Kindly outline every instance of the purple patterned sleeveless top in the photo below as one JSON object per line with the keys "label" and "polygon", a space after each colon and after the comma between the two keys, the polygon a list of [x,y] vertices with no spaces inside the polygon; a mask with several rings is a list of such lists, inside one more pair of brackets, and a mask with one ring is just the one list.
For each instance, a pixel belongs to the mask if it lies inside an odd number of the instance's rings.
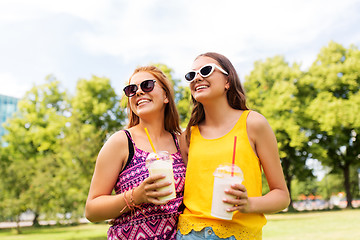
{"label": "purple patterned sleeveless top", "polygon": [[[177,150],[176,154],[171,154],[173,161],[173,166],[176,194],[176,198],[171,200],[166,205],[156,205],[149,203],[143,204],[141,205],[142,209],[136,208],[135,213],[128,212],[123,214],[114,220],[112,225],[108,231],[108,240],[123,239],[130,240],[134,239],[138,240],[143,239],[160,239],[176,239],[177,220],[180,213],[181,213],[180,206],[183,200],[183,193],[184,189],[186,168],[180,153],[178,140],[174,134],[172,134],[174,139]],[[150,176],[145,164],[145,160],[149,153],[137,148],[128,131],[125,131],[128,137],[134,145],[134,155],[131,160],[119,175],[114,188],[117,195],[138,186],[145,179]]]}

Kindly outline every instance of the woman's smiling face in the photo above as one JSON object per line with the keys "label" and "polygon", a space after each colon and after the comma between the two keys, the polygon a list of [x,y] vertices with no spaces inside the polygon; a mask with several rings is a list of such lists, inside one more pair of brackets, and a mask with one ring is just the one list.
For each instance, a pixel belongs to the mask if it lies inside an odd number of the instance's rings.
{"label": "woman's smiling face", "polygon": [[[133,75],[130,81],[130,84],[134,84],[138,86],[138,88],[135,95],[129,98],[130,107],[135,114],[140,117],[141,114],[151,111],[160,111],[164,109],[166,103],[168,103],[165,92],[160,85],[160,83],[156,80],[154,76],[148,72],[139,72]],[[155,85],[153,90],[149,92],[144,92],[140,87],[140,85],[143,81],[152,79],[155,80]]]}
{"label": "woman's smiling face", "polygon": [[[190,84],[191,93],[193,97],[194,97],[196,101],[201,102],[207,98],[212,97],[210,98],[226,95],[225,89],[227,82],[227,76],[218,69],[216,67],[213,72],[207,77],[203,77],[199,74],[196,74],[195,78]],[[193,62],[192,67],[193,70],[198,70],[207,64],[212,63],[219,65],[217,61],[209,57],[204,56],[200,56]]]}

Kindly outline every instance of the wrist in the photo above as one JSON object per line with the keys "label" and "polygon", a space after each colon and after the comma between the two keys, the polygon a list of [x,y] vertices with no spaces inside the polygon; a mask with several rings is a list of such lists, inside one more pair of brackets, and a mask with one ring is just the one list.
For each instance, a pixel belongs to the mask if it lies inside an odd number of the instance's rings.
{"label": "wrist", "polygon": [[248,197],[246,205],[245,204],[242,212],[245,213],[253,213],[253,199],[250,197]]}
{"label": "wrist", "polygon": [[126,212],[126,210],[127,208],[131,210],[131,208],[129,206],[128,201],[126,197],[127,197],[127,193],[129,192],[125,191],[123,194],[117,195],[123,201],[124,205],[121,209],[120,212],[120,214],[124,214],[122,213]]}
{"label": "wrist", "polygon": [[134,187],[131,191],[131,200],[132,204],[137,205],[139,205],[143,203],[141,195],[140,196],[138,191],[139,189],[138,187]]}

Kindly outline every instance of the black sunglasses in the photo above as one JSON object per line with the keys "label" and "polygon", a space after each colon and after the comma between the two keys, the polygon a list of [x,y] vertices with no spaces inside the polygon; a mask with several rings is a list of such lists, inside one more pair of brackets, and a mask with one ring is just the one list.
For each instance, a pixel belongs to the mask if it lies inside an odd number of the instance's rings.
{"label": "black sunglasses", "polygon": [[186,81],[191,82],[194,80],[198,72],[202,77],[207,77],[211,75],[214,72],[215,68],[216,68],[226,75],[228,75],[228,73],[220,67],[214,63],[209,63],[211,64],[207,64],[200,68],[199,70],[193,71],[188,72],[185,76]]}
{"label": "black sunglasses", "polygon": [[[151,92],[154,88],[156,80],[145,80],[139,84],[142,91],[145,92]],[[129,84],[131,85],[127,85],[123,90],[125,94],[127,97],[131,97],[134,96],[139,88],[138,89],[138,85],[134,84]]]}

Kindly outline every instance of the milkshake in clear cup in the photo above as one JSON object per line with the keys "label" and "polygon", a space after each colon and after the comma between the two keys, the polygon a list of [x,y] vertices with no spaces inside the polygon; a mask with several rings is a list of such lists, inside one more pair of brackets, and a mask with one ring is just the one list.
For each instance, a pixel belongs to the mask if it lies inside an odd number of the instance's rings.
{"label": "milkshake in clear cup", "polygon": [[159,174],[164,174],[166,178],[159,180],[162,181],[167,181],[172,182],[172,184],[158,189],[160,191],[167,191],[171,189],[172,193],[168,195],[163,197],[159,197],[159,200],[163,201],[170,200],[176,198],[176,194],[174,180],[173,167],[172,162],[173,164],[173,160],[170,154],[166,151],[160,151],[156,153],[150,153],[146,159],[146,166],[149,172],[150,177],[151,176]]}
{"label": "milkshake in clear cup", "polygon": [[227,189],[231,189],[231,185],[236,183],[241,184],[243,180],[243,174],[241,169],[235,165],[229,164],[227,165],[219,165],[217,169],[215,170],[214,175],[214,182],[213,193],[211,213],[212,216],[218,218],[228,220],[232,220],[233,212],[228,212],[225,210],[233,206],[232,204],[224,203],[223,200],[225,198],[230,199],[236,196],[226,194],[224,190]]}

